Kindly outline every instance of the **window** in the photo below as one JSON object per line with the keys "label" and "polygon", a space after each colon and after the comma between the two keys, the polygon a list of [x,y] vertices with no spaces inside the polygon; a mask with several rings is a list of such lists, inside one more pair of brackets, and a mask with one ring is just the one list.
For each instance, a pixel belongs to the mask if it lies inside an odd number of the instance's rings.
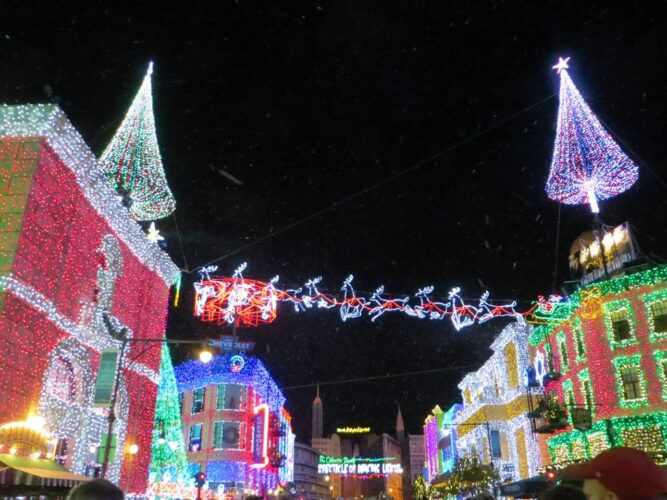
{"label": "window", "polygon": [[197,451],[201,449],[201,442],[202,424],[197,424],[199,425],[194,425],[190,427],[189,443],[188,448],[189,451]]}
{"label": "window", "polygon": [[550,341],[548,341],[545,345],[546,357],[545,355],[546,361],[546,365],[547,372],[554,372],[552,349]]}
{"label": "window", "polygon": [[200,413],[203,411],[204,405],[205,388],[198,388],[193,391],[191,413],[194,414]]}
{"label": "window", "polygon": [[625,309],[620,309],[615,311],[611,312],[611,317],[613,337],[616,342],[621,342],[632,338],[630,322],[628,316],[628,311]]}
{"label": "window", "polygon": [[67,438],[58,438],[56,444],[54,454],[54,458],[55,462],[61,465],[65,465],[68,453],[68,442]]}
{"label": "window", "polygon": [[223,409],[238,410],[243,409],[245,398],[246,390],[245,386],[237,384],[220,384],[217,389],[216,408],[219,410]]}
{"label": "window", "polygon": [[502,458],[501,446],[500,439],[500,435],[499,431],[495,430],[490,430],[490,436],[491,446],[492,458]]}
{"label": "window", "polygon": [[214,449],[241,449],[241,422],[228,422],[219,421],[214,422],[213,443]]}
{"label": "window", "polygon": [[565,391],[566,395],[567,407],[567,411],[570,412],[576,405],[576,403],[573,390],[571,389]]}
{"label": "window", "polygon": [[625,400],[634,400],[643,398],[641,383],[640,379],[641,375],[640,368],[636,366],[626,366],[621,368],[621,378],[623,389],[623,396]]}
{"label": "window", "polygon": [[664,380],[667,381],[667,358],[664,358],[660,360],[660,365],[662,372],[661,374]]}
{"label": "window", "polygon": [[585,346],[583,338],[583,333],[582,328],[580,324],[576,324],[573,328],[573,333],[575,344],[576,355],[577,359],[581,359],[581,358],[585,357]]}
{"label": "window", "polygon": [[563,373],[567,371],[569,366],[569,361],[568,357],[566,341],[562,339],[559,343],[560,366],[561,370]]}
{"label": "window", "polygon": [[591,382],[589,379],[584,379],[582,382],[582,391],[585,403],[587,408],[593,412],[594,408]]}
{"label": "window", "polygon": [[663,300],[650,305],[654,329],[654,332],[659,333],[667,333],[667,300]]}

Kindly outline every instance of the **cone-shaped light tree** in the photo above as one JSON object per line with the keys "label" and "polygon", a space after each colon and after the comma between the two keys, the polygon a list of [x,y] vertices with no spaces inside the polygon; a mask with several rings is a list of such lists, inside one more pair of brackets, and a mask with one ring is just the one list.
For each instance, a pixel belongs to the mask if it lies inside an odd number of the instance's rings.
{"label": "cone-shaped light tree", "polygon": [[182,427],[181,414],[176,381],[168,346],[164,344],[162,350],[160,370],[160,380],[157,397],[150,469],[152,482],[157,483],[173,483],[180,482],[185,483],[189,480],[188,465]]}
{"label": "cone-shaped light tree", "polygon": [[163,218],[171,214],[175,209],[175,201],[166,180],[157,140],[152,101],[152,63],[150,63],[147,73],[140,88],[120,126],[102,154],[100,164],[110,185],[115,190],[126,198],[126,205],[134,219],[143,221]]}
{"label": "cone-shaped light tree", "polygon": [[553,67],[560,75],[560,99],[555,143],[550,171],[546,186],[546,192],[551,199],[567,204],[589,204],[594,214],[599,212],[598,202],[615,196],[629,189],[638,180],[638,167],[621,149],[586,103],[572,81],[567,72],[569,58],[562,59]]}

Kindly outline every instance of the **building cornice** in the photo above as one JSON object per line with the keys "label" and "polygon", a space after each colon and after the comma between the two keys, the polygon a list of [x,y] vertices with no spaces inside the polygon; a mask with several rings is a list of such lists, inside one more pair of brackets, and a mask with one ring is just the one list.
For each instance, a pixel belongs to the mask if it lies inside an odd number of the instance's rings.
{"label": "building cornice", "polygon": [[116,235],[143,264],[157,274],[170,287],[178,278],[180,271],[170,258],[157,244],[150,242],[139,224],[130,218],[128,210],[122,206],[120,198],[107,183],[94,155],[58,105],[0,105],[0,137],[29,138],[44,138],[46,142],[63,162],[74,174],[78,184],[87,200],[108,224]]}

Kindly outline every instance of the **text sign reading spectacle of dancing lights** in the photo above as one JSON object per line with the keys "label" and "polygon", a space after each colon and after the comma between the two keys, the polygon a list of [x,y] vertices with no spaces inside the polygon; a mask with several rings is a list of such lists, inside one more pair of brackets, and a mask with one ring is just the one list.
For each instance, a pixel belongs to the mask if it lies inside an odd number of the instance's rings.
{"label": "text sign reading spectacle of dancing lights", "polygon": [[400,463],[396,463],[396,457],[376,458],[346,457],[340,458],[325,456],[321,456],[318,466],[318,473],[321,475],[334,475],[355,476],[363,479],[378,476],[383,476],[403,473],[403,469]]}
{"label": "text sign reading spectacle of dancing lights", "polygon": [[195,315],[205,322],[254,326],[273,322],[277,316],[277,303],[282,302],[291,303],[297,312],[319,309],[337,309],[343,321],[366,316],[375,321],[386,313],[402,313],[418,319],[441,320],[449,318],[457,331],[469,326],[483,323],[497,317],[513,317],[521,322],[548,323],[555,313],[569,312],[569,298],[553,295],[547,299],[541,296],[525,312],[515,311],[516,301],[493,305],[489,300],[489,291],[482,294],[476,305],[467,304],[460,295],[460,287],[450,289],[447,302],[436,301],[431,298],[434,287],[428,286],[421,289],[412,297],[389,298],[384,296],[384,286],[380,286],[370,297],[358,296],[352,285],[353,276],[349,275],[344,281],[338,296],[320,292],[317,287],[323,278],[319,277],[308,280],[301,288],[281,290],[275,286],[280,277],[276,276],[267,283],[243,277],[242,273],[248,265],[244,263],[236,269],[232,277],[211,277],[210,273],[217,271],[217,266],[210,266],[200,270],[201,280],[195,284]]}

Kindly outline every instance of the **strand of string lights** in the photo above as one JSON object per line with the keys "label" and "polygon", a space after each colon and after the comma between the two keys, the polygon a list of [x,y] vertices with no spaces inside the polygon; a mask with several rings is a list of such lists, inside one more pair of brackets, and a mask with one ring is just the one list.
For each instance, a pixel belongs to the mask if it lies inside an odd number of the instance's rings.
{"label": "strand of string lights", "polygon": [[394,378],[402,378],[429,374],[446,371],[454,371],[469,370],[478,368],[478,365],[462,365],[458,366],[453,366],[424,370],[391,374],[355,378],[314,383],[290,386],[282,387],[281,391],[311,388],[318,386],[325,386],[338,385],[371,381],[382,380]]}
{"label": "strand of string lights", "polygon": [[206,267],[226,259],[232,256],[249,249],[290,230],[297,226],[316,218],[390,182],[424,166],[429,164],[451,152],[473,141],[502,126],[520,116],[540,106],[555,97],[558,93],[553,93],[485,128],[410,166],[386,177],[371,185],[334,202],[327,206],[272,232],[234,250],[220,256],[192,269],[184,269],[183,272],[189,274],[194,272],[198,269]]}

